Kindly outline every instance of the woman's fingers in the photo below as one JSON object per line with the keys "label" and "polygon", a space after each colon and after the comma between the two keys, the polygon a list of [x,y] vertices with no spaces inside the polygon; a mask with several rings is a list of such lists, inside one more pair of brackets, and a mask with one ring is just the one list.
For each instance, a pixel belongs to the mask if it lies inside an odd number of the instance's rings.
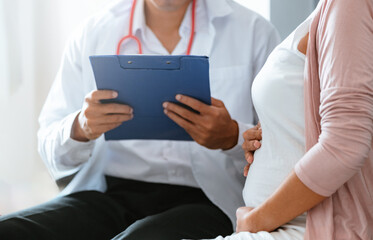
{"label": "woman's fingers", "polygon": [[250,168],[250,167],[254,160],[254,152],[261,147],[261,145],[260,141],[262,138],[262,132],[260,123],[259,122],[256,126],[244,132],[243,137],[244,139],[244,143],[242,145],[242,149],[244,150],[245,154],[245,158],[248,164],[248,165],[245,166],[244,171],[244,176],[246,177]]}
{"label": "woman's fingers", "polygon": [[244,171],[244,176],[247,177],[251,164],[249,164],[245,166]]}
{"label": "woman's fingers", "polygon": [[261,143],[257,140],[245,141],[247,140],[245,140],[242,146],[242,148],[245,152],[254,151],[255,151],[261,147]]}
{"label": "woman's fingers", "polygon": [[252,164],[253,162],[254,157],[253,159],[254,152],[245,152],[245,158],[248,164]]}
{"label": "woman's fingers", "polygon": [[255,127],[253,128],[252,128],[248,130],[243,133],[243,138],[247,141],[258,140],[262,140],[262,132],[261,128],[257,128]]}

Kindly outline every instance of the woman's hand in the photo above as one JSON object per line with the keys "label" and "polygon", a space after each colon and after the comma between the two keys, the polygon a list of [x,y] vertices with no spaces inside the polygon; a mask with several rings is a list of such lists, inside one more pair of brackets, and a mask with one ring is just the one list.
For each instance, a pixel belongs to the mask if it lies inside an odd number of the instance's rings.
{"label": "woman's hand", "polygon": [[290,221],[318,204],[327,198],[314,192],[301,182],[293,170],[291,173],[273,194],[260,205],[254,208],[250,207],[242,207],[238,209],[236,213],[237,219],[237,226],[236,231],[238,232],[247,231],[253,233],[261,231],[265,231],[269,232],[273,231],[282,225]]}
{"label": "woman's hand", "polygon": [[244,170],[244,176],[247,176],[250,167],[253,162],[254,158],[254,152],[261,147],[261,143],[259,142],[262,138],[262,131],[260,123],[254,127],[244,132],[243,136],[244,140],[244,142],[242,145],[242,147],[245,153],[245,158],[248,163],[245,167]]}
{"label": "woman's hand", "polygon": [[237,221],[236,232],[247,232],[256,233],[260,231],[265,231],[269,232],[273,231],[276,227],[273,227],[276,219],[273,218],[273,216],[266,216],[264,219],[262,212],[258,211],[260,208],[245,207],[241,207],[237,209],[236,213]]}
{"label": "woman's hand", "polygon": [[246,231],[246,232],[251,230],[251,226],[249,226],[248,218],[249,214],[254,208],[250,207],[241,207],[237,209],[236,213],[237,221],[236,231],[237,233],[240,232]]}

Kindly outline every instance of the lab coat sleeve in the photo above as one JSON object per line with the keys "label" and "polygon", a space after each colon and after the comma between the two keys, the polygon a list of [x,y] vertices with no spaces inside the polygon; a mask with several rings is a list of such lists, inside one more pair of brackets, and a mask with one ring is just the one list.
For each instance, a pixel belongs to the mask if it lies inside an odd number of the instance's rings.
{"label": "lab coat sleeve", "polygon": [[233,161],[236,167],[236,168],[239,172],[243,172],[245,165],[247,164],[244,156],[244,152],[242,148],[242,145],[244,141],[243,137],[243,133],[247,130],[255,126],[251,124],[246,124],[239,121],[236,121],[238,125],[239,129],[239,135],[237,144],[231,149],[227,150],[223,150],[222,152],[229,156]]}
{"label": "lab coat sleeve", "polygon": [[[274,26],[262,18],[261,18],[256,21],[253,33],[254,38],[253,41],[255,51],[253,52],[252,57],[253,74],[250,78],[249,81],[253,82],[256,76],[264,65],[268,57],[273,50],[280,42],[280,37],[277,31]],[[244,141],[243,137],[243,133],[257,124],[259,120],[253,105],[249,106],[249,102],[247,107],[253,108],[253,114],[254,114],[252,123],[245,123],[239,120],[236,120],[238,124],[239,128],[239,132],[238,139],[236,146],[231,149],[222,152],[226,154],[232,158],[238,171],[242,173],[246,163],[242,146]]]}
{"label": "lab coat sleeve", "polygon": [[330,196],[351,178],[365,165],[372,147],[373,125],[373,23],[372,15],[373,5],[370,1],[355,1],[340,0],[336,1],[330,1],[324,11],[317,27],[316,42],[311,44],[316,44],[318,64],[318,72],[320,80],[320,105],[319,109],[321,132],[317,142],[298,163],[295,167],[295,172],[302,182],[313,191],[324,196]]}
{"label": "lab coat sleeve", "polygon": [[53,177],[57,180],[70,175],[78,171],[85,162],[87,162],[93,150],[95,143],[94,141],[84,142],[80,142],[73,140],[70,136],[72,125],[82,106],[86,92],[84,92],[85,86],[82,75],[82,53],[83,47],[84,31],[80,29],[80,34],[70,41],[64,53],[60,69],[53,84],[41,113],[39,119],[40,128],[38,132],[38,149],[41,156]]}

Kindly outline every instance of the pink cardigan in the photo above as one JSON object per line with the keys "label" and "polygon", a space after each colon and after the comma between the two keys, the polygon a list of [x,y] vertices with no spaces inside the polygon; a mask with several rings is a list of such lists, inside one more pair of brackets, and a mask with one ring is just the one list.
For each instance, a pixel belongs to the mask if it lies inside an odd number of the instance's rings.
{"label": "pink cardigan", "polygon": [[315,240],[344,239],[360,239],[373,240],[373,149],[372,141],[373,129],[373,0],[324,0],[320,5],[310,27],[310,36],[307,55],[305,87],[306,147],[308,151],[295,167],[296,174],[305,185],[318,194],[330,197],[309,211],[308,215],[305,239]]}

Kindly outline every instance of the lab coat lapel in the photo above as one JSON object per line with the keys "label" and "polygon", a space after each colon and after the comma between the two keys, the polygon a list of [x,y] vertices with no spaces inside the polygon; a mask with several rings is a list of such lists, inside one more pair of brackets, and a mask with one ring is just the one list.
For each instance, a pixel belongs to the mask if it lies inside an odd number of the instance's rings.
{"label": "lab coat lapel", "polygon": [[[218,26],[213,23],[215,18],[225,17],[234,12],[228,2],[231,0],[206,0],[204,1],[197,1],[197,31],[195,37],[194,44],[192,48],[192,54],[210,56],[213,47]],[[203,17],[198,17],[200,13]]]}
{"label": "lab coat lapel", "polygon": [[210,56],[212,49],[216,33],[215,29],[212,26],[210,27],[204,31],[200,31],[196,33],[194,42],[191,53],[194,55],[209,56]]}

